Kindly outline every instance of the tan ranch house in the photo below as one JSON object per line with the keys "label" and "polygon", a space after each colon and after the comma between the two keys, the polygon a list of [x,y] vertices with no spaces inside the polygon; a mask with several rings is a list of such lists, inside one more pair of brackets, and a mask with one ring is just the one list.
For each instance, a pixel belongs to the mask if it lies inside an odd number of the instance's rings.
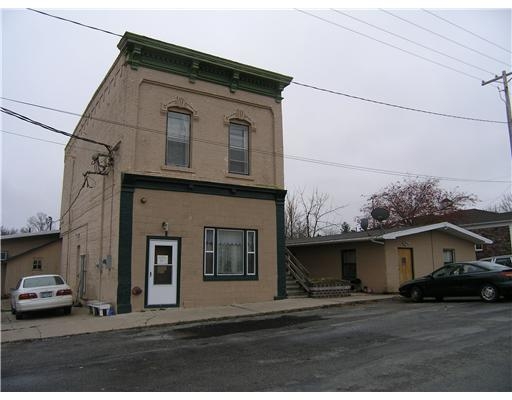
{"label": "tan ranch house", "polygon": [[53,231],[48,231],[7,235],[1,237],[1,294],[2,298],[7,297],[10,293],[10,289],[15,288],[20,278],[26,276],[44,274],[59,274],[61,261],[61,242],[58,229]]}
{"label": "tan ranch house", "polygon": [[118,45],[120,53],[91,99],[66,148],[61,217],[62,254],[61,273],[83,301],[98,300],[111,303],[119,314],[155,307],[198,307],[273,300],[286,297],[285,270],[283,144],[281,94],[292,78],[142,36],[126,32]]}
{"label": "tan ranch house", "polygon": [[309,272],[311,278],[327,278],[353,281],[360,280],[361,287],[375,293],[395,293],[403,282],[429,274],[446,263],[475,260],[475,245],[492,244],[491,240],[470,231],[446,222],[418,227],[407,227],[361,232],[353,232],[336,235],[302,239],[287,240],[287,247]]}

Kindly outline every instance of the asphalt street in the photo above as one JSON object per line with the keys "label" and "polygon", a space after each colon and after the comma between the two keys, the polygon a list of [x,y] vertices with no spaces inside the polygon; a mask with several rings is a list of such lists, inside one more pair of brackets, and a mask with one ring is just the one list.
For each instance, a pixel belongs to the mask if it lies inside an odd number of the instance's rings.
{"label": "asphalt street", "polygon": [[1,375],[2,391],[292,391],[503,391],[512,392],[512,302],[487,304],[477,300],[414,303],[397,298],[378,302],[252,318],[238,319],[215,323],[136,329],[23,342],[2,344]]}

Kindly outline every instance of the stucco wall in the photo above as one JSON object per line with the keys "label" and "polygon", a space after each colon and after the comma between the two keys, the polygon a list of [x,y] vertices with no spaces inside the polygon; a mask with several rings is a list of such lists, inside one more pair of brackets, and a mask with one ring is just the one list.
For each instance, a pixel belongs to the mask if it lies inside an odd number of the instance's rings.
{"label": "stucco wall", "polygon": [[[5,276],[2,272],[2,296],[8,294],[11,288],[14,288],[21,277],[26,276],[45,274],[60,274],[61,240],[55,240],[49,244],[47,238],[44,246],[28,252],[2,264],[2,271],[5,267]],[[9,256],[14,256],[20,247],[26,247],[26,243],[21,240],[16,241],[19,243],[10,243],[12,240],[2,243],[2,251],[9,251]],[[42,268],[34,270],[33,265],[34,258],[42,260]]]}
{"label": "stucco wall", "polygon": [[415,278],[427,275],[443,265],[443,249],[451,249],[455,250],[455,261],[466,261],[475,260],[475,251],[473,243],[439,231],[432,231],[410,236],[404,236],[398,240],[386,241],[386,248],[387,282],[387,290],[391,292],[397,292],[400,284],[399,279],[399,271],[398,248],[412,248],[413,252],[413,277]]}
{"label": "stucco wall", "polygon": [[[189,307],[223,305],[237,303],[273,300],[277,293],[276,242],[276,209],[274,201],[224,197],[220,196],[160,191],[136,189],[134,196],[132,256],[132,287],[145,287],[147,255],[147,236],[163,236],[162,221],[169,223],[169,236],[181,238],[180,306]],[[251,229],[258,230],[258,281],[203,281],[203,238],[205,227]],[[144,309],[144,294],[132,297],[132,307],[134,311]],[[146,203],[140,201],[144,196]]]}
{"label": "stucco wall", "polygon": [[333,245],[321,245],[295,246],[289,247],[310,272],[312,277],[319,278],[326,277],[341,278],[342,265],[341,258],[341,250],[356,249],[357,277],[362,280],[362,285],[376,293],[389,292],[397,292],[400,284],[399,279],[399,269],[398,248],[411,248],[413,252],[413,277],[425,276],[443,265],[443,249],[455,249],[455,261],[469,261],[475,259],[474,243],[437,231],[432,231],[411,236],[403,237],[398,240],[387,240],[384,245],[370,242],[356,242]]}
{"label": "stucco wall", "polygon": [[342,279],[342,250],[356,250],[356,261],[357,277],[362,281],[361,286],[366,287],[375,292],[384,292],[386,289],[386,284],[384,262],[384,249],[382,245],[369,242],[356,242],[340,245],[321,245],[297,247],[290,247],[291,250],[310,272],[312,278],[329,278]]}

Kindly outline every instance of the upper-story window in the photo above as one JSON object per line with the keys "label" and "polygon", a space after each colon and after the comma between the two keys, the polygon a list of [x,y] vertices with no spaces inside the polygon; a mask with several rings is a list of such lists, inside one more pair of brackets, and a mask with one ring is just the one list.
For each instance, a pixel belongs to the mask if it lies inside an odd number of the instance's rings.
{"label": "upper-story window", "polygon": [[229,173],[249,175],[249,126],[236,123],[229,123]]}
{"label": "upper-story window", "polygon": [[181,167],[190,167],[190,116],[189,114],[172,111],[167,112],[167,136],[166,159],[166,164]]}

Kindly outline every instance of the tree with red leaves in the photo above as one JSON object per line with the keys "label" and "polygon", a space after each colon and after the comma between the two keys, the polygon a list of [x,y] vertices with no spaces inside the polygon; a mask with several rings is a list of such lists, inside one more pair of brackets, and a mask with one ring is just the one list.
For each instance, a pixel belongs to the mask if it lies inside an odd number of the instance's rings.
{"label": "tree with red leaves", "polygon": [[409,178],[391,184],[367,198],[367,203],[361,208],[361,212],[371,221],[371,212],[376,208],[383,208],[389,211],[389,218],[382,223],[382,227],[405,226],[411,226],[419,224],[427,224],[438,220],[440,216],[462,209],[478,200],[475,195],[463,193],[456,190],[446,190],[440,187],[439,180],[434,178],[418,179]]}

